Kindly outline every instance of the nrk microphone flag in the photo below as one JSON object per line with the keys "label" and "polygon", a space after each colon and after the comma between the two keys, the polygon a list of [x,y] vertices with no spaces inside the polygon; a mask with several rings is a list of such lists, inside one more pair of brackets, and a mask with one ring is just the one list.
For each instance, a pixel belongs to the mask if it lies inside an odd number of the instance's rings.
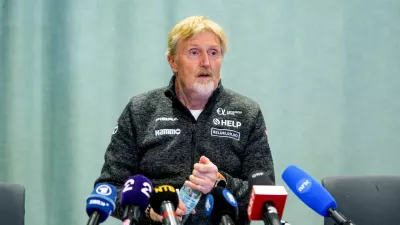
{"label": "nrk microphone flag", "polygon": [[299,168],[293,165],[288,166],[282,174],[283,179],[296,196],[312,209],[319,214],[325,217],[329,217],[329,208],[336,210],[337,206],[335,199],[332,196],[326,189],[313,178],[305,172]]}
{"label": "nrk microphone flag", "polygon": [[95,187],[93,191],[89,197],[87,199],[86,211],[89,216],[91,216],[96,210],[100,215],[99,219],[99,223],[104,222],[108,217],[115,209],[115,203],[117,192],[117,188],[112,185],[104,183],[100,183],[95,186]]}

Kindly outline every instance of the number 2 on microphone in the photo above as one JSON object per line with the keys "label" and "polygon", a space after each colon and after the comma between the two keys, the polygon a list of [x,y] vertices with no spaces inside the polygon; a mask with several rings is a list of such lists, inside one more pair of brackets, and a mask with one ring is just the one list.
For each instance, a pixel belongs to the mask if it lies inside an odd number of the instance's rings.
{"label": "number 2 on microphone", "polygon": [[[150,184],[146,182],[143,183],[143,188],[141,188],[141,192],[147,196],[149,198],[150,196],[151,191],[152,193],[152,188]],[[135,182],[134,179],[130,179],[125,182],[124,187],[122,192],[124,193],[125,192],[130,191],[134,188],[132,187]]]}
{"label": "number 2 on microphone", "polygon": [[124,188],[122,192],[124,193],[124,192],[132,190],[132,186],[134,183],[135,182],[134,179],[130,179],[126,181],[124,185]]}
{"label": "number 2 on microphone", "polygon": [[151,191],[152,193],[152,189],[150,184],[146,182],[144,182],[143,185],[144,186],[141,190],[143,194],[144,194],[149,198],[150,196]]}

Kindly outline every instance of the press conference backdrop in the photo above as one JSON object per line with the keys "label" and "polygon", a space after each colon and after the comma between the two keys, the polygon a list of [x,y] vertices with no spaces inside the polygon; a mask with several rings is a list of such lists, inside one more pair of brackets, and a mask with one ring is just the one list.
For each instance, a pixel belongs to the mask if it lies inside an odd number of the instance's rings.
{"label": "press conference backdrop", "polygon": [[[392,0],[260,1],[197,1],[75,0],[65,1],[43,0],[0,0],[0,181],[16,182],[26,186],[26,225],[83,224],[88,220],[85,211],[85,200],[92,190],[94,181],[99,175],[105,151],[118,116],[132,96],[167,84],[171,75],[165,56],[168,31],[180,20],[190,15],[205,15],[219,23],[226,29],[230,46],[223,63],[222,78],[224,85],[257,101],[263,110],[268,130],[278,184],[282,185],[281,172],[290,164],[296,164],[318,179],[328,175],[349,174],[400,174],[399,158],[400,102],[400,1]],[[323,219],[300,202],[288,188],[289,194],[284,218],[295,225],[322,224]],[[105,224],[116,225],[121,222],[110,218]]]}

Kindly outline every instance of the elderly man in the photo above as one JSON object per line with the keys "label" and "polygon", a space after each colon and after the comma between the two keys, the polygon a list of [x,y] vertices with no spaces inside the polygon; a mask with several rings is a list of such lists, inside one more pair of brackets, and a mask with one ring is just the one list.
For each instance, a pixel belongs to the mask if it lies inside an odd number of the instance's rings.
{"label": "elderly man", "polygon": [[[275,181],[272,157],[267,138],[265,123],[259,105],[250,99],[223,87],[221,81],[220,74],[223,58],[227,50],[227,39],[223,30],[219,25],[203,16],[193,16],[185,19],[173,27],[168,38],[167,60],[173,72],[169,86],[155,90],[133,97],[122,112],[105,155],[105,162],[100,176],[95,183],[108,182],[120,187],[132,175],[141,174],[149,178],[155,187],[166,183],[180,189],[184,183],[189,187],[204,193],[195,209],[196,213],[191,215],[185,223],[195,225],[210,224],[204,212],[204,196],[211,191],[217,180],[217,174],[221,174],[226,181],[226,187],[235,197],[239,204],[239,220],[237,224],[249,224],[246,213],[249,196],[246,178],[252,171],[262,170],[268,173],[271,180]],[[162,218],[149,207],[140,224],[158,224]],[[176,210],[177,216],[182,216],[187,208],[180,202]],[[113,215],[119,219],[121,210],[117,208]]]}

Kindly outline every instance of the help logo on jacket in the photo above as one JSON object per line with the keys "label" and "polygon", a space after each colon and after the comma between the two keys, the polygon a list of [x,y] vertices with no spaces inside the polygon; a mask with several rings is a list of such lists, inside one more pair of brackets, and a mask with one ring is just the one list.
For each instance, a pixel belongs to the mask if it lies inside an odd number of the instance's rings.
{"label": "help logo on jacket", "polygon": [[237,121],[229,120],[220,120],[216,118],[214,118],[213,121],[214,124],[217,125],[225,126],[229,127],[233,127],[237,128],[241,126],[241,122]]}

